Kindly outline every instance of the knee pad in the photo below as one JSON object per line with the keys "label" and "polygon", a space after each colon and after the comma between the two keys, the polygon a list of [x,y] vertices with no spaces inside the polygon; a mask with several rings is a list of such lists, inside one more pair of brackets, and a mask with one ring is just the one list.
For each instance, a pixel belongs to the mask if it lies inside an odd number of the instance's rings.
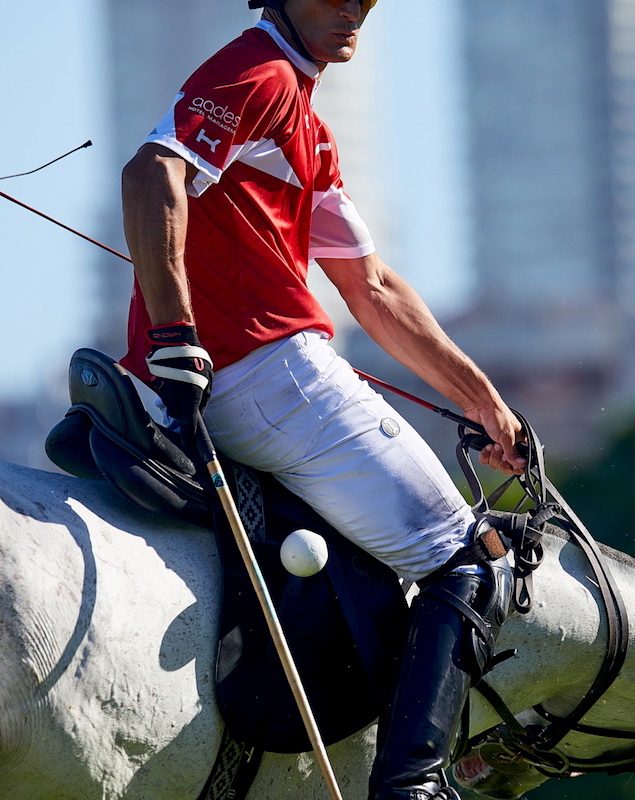
{"label": "knee pad", "polygon": [[506,558],[501,558],[493,562],[486,562],[483,566],[486,573],[482,580],[474,610],[480,615],[490,636],[485,638],[478,627],[472,626],[471,637],[475,660],[475,671],[474,678],[476,683],[481,678],[489,662],[494,654],[494,647],[502,626],[507,617],[511,599],[513,583],[513,575],[512,570]]}
{"label": "knee pad", "polygon": [[494,653],[494,649],[501,627],[507,616],[510,603],[513,582],[512,570],[505,557],[492,562],[482,562],[480,574],[471,574],[460,571],[454,571],[425,579],[419,583],[421,591],[421,602],[425,603],[427,598],[443,602],[448,610],[442,614],[454,613],[461,617],[464,623],[464,656],[473,685],[479,681]]}

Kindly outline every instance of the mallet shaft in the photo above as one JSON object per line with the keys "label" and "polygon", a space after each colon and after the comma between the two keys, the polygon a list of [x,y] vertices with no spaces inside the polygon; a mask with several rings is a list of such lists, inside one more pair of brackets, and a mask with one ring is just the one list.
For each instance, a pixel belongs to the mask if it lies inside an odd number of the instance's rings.
{"label": "mallet shaft", "polygon": [[227,485],[223,471],[202,418],[199,417],[199,435],[203,445],[206,464],[234,536],[255,591],[257,595],[276,649],[297,705],[332,800],[343,800],[315,719],[279,620],[275,607],[234,501],[232,494]]}

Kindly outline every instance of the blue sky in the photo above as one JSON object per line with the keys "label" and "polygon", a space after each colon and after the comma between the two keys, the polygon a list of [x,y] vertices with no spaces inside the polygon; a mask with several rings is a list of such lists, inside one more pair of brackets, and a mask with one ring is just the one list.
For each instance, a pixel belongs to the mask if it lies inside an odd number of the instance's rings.
{"label": "blue sky", "polygon": [[[0,156],[0,176],[30,170],[91,138],[94,145],[32,176],[0,181],[1,190],[89,235],[98,236],[105,213],[117,191],[119,177],[110,170],[112,140],[107,113],[106,88],[107,47],[103,0],[21,0],[20,4],[1,0],[3,25],[0,29],[0,73],[3,77],[4,138]],[[386,55],[384,79],[377,88],[393,111],[395,121],[389,131],[396,182],[402,199],[405,263],[398,266],[439,314],[450,310],[467,294],[464,283],[466,259],[460,143],[460,100],[456,53],[456,0],[402,0],[397,7],[385,0],[373,12],[373,24],[380,32]],[[0,326],[4,354],[0,397],[25,397],[46,379],[64,369],[74,349],[87,343],[86,333],[96,309],[93,281],[94,247],[0,197],[0,223],[3,307]],[[416,80],[418,102],[410,103],[410,91]],[[433,265],[421,282],[422,261]]]}
{"label": "blue sky", "polygon": [[[103,47],[100,43],[100,3],[92,0],[56,0],[55,4],[32,0],[4,5],[0,33],[0,73],[3,77],[3,146],[0,150],[0,176],[30,170],[91,138],[94,145],[34,175],[0,182],[0,190],[85,232],[96,231],[101,207],[108,150],[108,122],[103,105]],[[20,397],[32,390],[41,378],[56,370],[60,357],[70,358],[78,332],[90,324],[94,308],[91,268],[94,254],[90,245],[0,197],[0,223],[3,307],[0,325],[4,355],[0,395]]]}

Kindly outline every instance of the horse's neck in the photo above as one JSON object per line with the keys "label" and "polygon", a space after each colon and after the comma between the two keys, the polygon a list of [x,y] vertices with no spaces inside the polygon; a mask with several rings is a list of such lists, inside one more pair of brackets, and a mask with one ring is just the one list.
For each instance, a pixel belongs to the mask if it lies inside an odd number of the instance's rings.
{"label": "horse's neck", "polygon": [[[485,678],[502,696],[515,714],[542,702],[553,713],[564,714],[576,706],[596,677],[606,650],[607,634],[606,615],[596,583],[588,563],[579,547],[556,536],[544,536],[545,560],[534,573],[534,606],[528,615],[512,613],[503,627],[496,650],[516,649],[518,655],[503,662]],[[588,724],[615,727],[634,728],[629,710],[635,700],[635,661],[631,646],[621,675],[599,704],[585,718]],[[633,566],[608,559],[607,564],[621,591],[631,623],[631,645],[635,635],[635,570]],[[475,734],[500,722],[493,709],[474,691],[470,733]]]}

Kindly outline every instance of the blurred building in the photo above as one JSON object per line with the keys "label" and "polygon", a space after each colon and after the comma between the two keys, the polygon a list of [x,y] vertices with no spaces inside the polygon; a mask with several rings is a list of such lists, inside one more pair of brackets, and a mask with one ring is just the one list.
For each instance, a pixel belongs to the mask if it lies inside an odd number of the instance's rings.
{"label": "blurred building", "polygon": [[[473,295],[464,313],[441,321],[452,337],[486,370],[510,404],[527,415],[553,457],[573,461],[599,457],[607,437],[632,414],[635,406],[635,30],[635,4],[630,0],[505,0],[462,0],[463,80],[465,84],[465,140],[470,180],[468,190],[471,211]],[[438,405],[449,405],[405,369],[393,363],[361,333],[354,332],[348,344],[350,359],[362,368]],[[426,436],[449,466],[454,468],[447,422],[386,394]]]}
{"label": "blurred building", "polygon": [[[376,167],[385,161],[383,151],[389,132],[385,115],[381,111],[382,93],[378,86],[382,31],[371,14],[365,23],[354,58],[348,63],[330,65],[324,72],[315,99],[316,111],[332,130],[337,141],[344,186],[370,230],[377,248],[389,262],[394,262],[398,258],[400,237],[393,235],[398,224],[395,211],[387,205],[385,198],[389,176]],[[337,347],[345,348],[347,335],[353,319],[337,291],[317,265],[313,265],[309,272],[309,284],[335,322]]]}
{"label": "blurred building", "polygon": [[[127,253],[121,222],[119,180],[121,170],[154,125],[166,112],[185,78],[209,55],[254,22],[256,15],[248,10],[246,2],[228,4],[222,0],[188,0],[180,3],[152,0],[106,0],[106,19],[109,24],[103,34],[108,38],[110,74],[105,76],[105,85],[96,88],[112,111],[114,141],[110,149],[113,156],[111,184],[102,188],[108,195],[101,233],[98,238],[123,253]],[[18,409],[9,403],[0,404],[0,458],[44,469],[53,469],[43,450],[43,442],[49,430],[64,414],[69,404],[64,375],[52,376],[31,403],[22,403]],[[132,267],[113,256],[95,250],[94,275],[101,309],[95,331],[86,333],[86,346],[93,346],[119,359],[125,351],[127,306],[132,284]]]}
{"label": "blurred building", "polygon": [[621,373],[621,395],[624,407],[632,414],[635,404],[635,135],[635,4],[630,0],[612,0],[609,7],[610,41],[609,53],[611,72],[610,92],[611,112],[612,170],[615,199],[615,226],[616,246],[615,250],[617,297],[626,320],[628,335],[622,355],[623,363]]}
{"label": "blurred building", "polygon": [[603,0],[505,0],[464,0],[465,70],[473,226],[473,262],[477,284],[470,312],[448,325],[451,334],[489,373],[511,404],[524,411],[553,452],[563,455],[591,454],[600,443],[607,420],[621,412],[630,330],[624,302],[624,283],[632,268],[632,199],[617,178],[631,178],[635,153],[632,148],[633,122],[632,80],[616,71],[625,15],[632,16],[632,3]]}

